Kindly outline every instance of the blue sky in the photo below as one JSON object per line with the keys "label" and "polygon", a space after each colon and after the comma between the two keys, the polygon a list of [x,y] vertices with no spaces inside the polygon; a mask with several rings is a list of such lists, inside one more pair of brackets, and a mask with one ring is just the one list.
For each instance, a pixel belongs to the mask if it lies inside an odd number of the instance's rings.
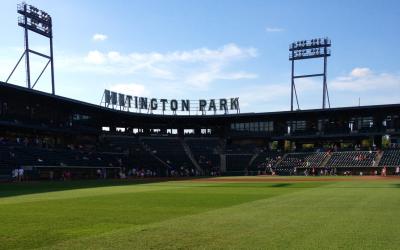
{"label": "blue sky", "polygon": [[[53,18],[56,94],[94,103],[99,105],[104,88],[135,95],[184,99],[240,97],[241,112],[254,112],[288,110],[290,102],[290,63],[288,59],[288,46],[292,41],[328,36],[332,41],[332,55],[328,61],[328,85],[332,107],[357,105],[360,97],[362,105],[400,102],[400,52],[395,48],[399,41],[400,1],[265,1],[193,1],[189,0],[149,1],[63,1],[35,0],[27,2],[48,12]],[[1,19],[3,36],[0,40],[0,79],[4,81],[21,55],[23,46],[23,31],[17,24],[16,1],[2,1]],[[297,81],[301,109],[321,107],[322,89],[322,80],[317,78]],[[322,61],[305,61],[298,69],[297,73],[321,73]],[[11,79],[11,83],[25,86],[24,65],[22,64]],[[40,51],[46,52],[47,40],[32,35],[31,46]],[[49,71],[36,85],[38,90],[50,91]],[[36,78],[46,61],[33,56],[34,69],[32,78]]]}

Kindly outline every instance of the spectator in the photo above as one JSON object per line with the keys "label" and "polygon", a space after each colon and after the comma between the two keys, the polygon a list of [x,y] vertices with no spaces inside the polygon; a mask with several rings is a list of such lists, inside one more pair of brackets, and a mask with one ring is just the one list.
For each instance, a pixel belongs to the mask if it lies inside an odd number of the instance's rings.
{"label": "spectator", "polygon": [[386,176],[386,173],[387,169],[385,165],[382,169],[381,176]]}
{"label": "spectator", "polygon": [[23,179],[24,175],[24,169],[21,167],[20,167],[17,169],[18,173],[18,180],[20,183]]}
{"label": "spectator", "polygon": [[121,170],[120,169],[119,174],[120,179],[126,179],[126,177],[125,173]]}
{"label": "spectator", "polygon": [[100,179],[102,178],[102,173],[101,169],[97,169],[96,172],[97,178]]}
{"label": "spectator", "polygon": [[105,168],[104,167],[102,171],[103,179],[107,179],[107,169]]}
{"label": "spectator", "polygon": [[12,177],[13,181],[17,181],[18,179],[18,169],[16,168],[15,167],[12,171]]}

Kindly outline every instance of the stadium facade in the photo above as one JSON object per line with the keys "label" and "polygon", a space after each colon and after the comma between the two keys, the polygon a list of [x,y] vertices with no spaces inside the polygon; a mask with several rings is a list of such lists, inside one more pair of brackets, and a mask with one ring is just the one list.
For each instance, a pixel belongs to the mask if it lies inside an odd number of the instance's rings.
{"label": "stadium facade", "polygon": [[[372,174],[400,172],[400,104],[331,108],[326,78],[327,59],[330,55],[331,41],[327,38],[299,41],[291,44],[289,48],[292,65],[291,90],[291,110],[282,112],[252,113],[240,113],[238,97],[195,101],[187,100],[172,100],[138,97],[104,90],[102,105],[95,105],[55,95],[54,69],[53,65],[52,20],[49,14],[23,2],[16,8],[19,14],[18,25],[25,29],[25,50],[6,82],[0,82],[0,177],[15,177],[15,169],[26,170],[30,178],[98,178],[136,176],[186,176],[236,174],[276,174],[291,175]],[[323,109],[303,110],[293,108],[295,98],[298,106],[295,78],[323,77]],[[323,73],[307,75],[295,75],[294,62],[306,59],[324,59]],[[50,55],[45,55],[29,48],[28,35],[30,31],[49,39]],[[26,61],[27,88],[9,84],[8,81],[24,56]],[[31,82],[29,57],[31,53],[46,58],[48,62],[37,79]],[[49,64],[51,72],[51,94],[35,90],[34,87]]]}
{"label": "stadium facade", "polygon": [[[22,167],[32,174],[32,178],[47,178],[51,171],[60,176],[66,170],[72,171],[76,178],[86,178],[95,177],[98,169],[107,170],[110,176],[117,176],[122,169],[127,173],[133,169],[137,172],[140,168],[156,176],[176,175],[231,174],[330,174],[340,174],[349,171],[354,174],[373,174],[386,165],[393,173],[399,164],[400,154],[396,147],[400,133],[400,104],[276,112],[211,115],[162,115],[130,112],[112,109],[1,82],[0,87],[1,165],[3,176],[8,176],[14,167]],[[382,142],[382,138],[391,140]]]}

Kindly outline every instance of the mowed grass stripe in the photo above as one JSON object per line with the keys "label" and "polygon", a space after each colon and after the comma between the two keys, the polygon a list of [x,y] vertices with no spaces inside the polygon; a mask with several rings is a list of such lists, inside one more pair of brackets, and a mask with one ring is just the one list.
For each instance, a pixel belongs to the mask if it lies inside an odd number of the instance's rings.
{"label": "mowed grass stripe", "polygon": [[[52,200],[73,199],[83,197],[88,197],[108,195],[127,193],[134,193],[154,191],[172,189],[185,188],[185,186],[158,184],[150,183],[152,184],[138,184],[134,183],[132,184],[128,183],[125,185],[98,187],[75,188],[67,189],[74,184],[68,183],[65,189],[67,190],[59,190],[51,186],[52,183],[46,183],[44,188],[39,188],[39,190],[32,190],[32,194],[28,192],[31,187],[35,188],[35,184],[23,185],[22,187],[17,184],[10,184],[18,189],[17,191],[7,190],[3,190],[1,189],[5,184],[0,185],[0,205],[17,203],[36,202],[40,202],[48,200]],[[28,189],[27,193],[22,190],[19,189]],[[49,190],[44,189],[50,184]],[[37,185],[41,186],[43,184],[39,183]],[[56,183],[57,186],[60,183]]]}
{"label": "mowed grass stripe", "polygon": [[[70,240],[48,247],[54,249],[204,249],[219,249],[223,248],[234,249],[398,249],[400,242],[398,235],[400,197],[400,193],[395,183],[382,184],[381,182],[357,183],[348,182],[328,185],[320,187],[304,189],[298,192],[283,192],[279,195],[205,212],[153,223],[134,228],[130,227],[100,235]],[[290,190],[290,188],[278,188],[280,189]],[[271,188],[267,190],[279,190]]]}
{"label": "mowed grass stripe", "polygon": [[96,188],[35,194],[4,198],[6,202],[0,202],[0,231],[0,248],[5,249],[15,248],[28,249],[39,247],[43,247],[67,240],[97,235],[127,228],[135,229],[136,227],[193,214],[201,213],[212,210],[276,196],[291,192],[298,191],[298,189],[276,188],[263,184],[247,187],[245,183],[241,189],[236,186],[220,184],[209,188],[207,184],[195,184],[175,182],[159,185],[153,184]]}

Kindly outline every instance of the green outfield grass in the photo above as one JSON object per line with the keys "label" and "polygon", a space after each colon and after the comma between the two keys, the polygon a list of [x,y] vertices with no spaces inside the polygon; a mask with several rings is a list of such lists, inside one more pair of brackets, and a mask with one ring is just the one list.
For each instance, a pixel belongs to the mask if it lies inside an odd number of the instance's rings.
{"label": "green outfield grass", "polygon": [[236,249],[400,249],[400,179],[368,180],[352,180],[348,178],[341,178],[333,181],[323,177],[315,177],[317,181],[291,181],[291,179],[274,182],[264,182],[265,178],[256,177],[238,184],[230,179],[222,182],[186,181],[153,182],[149,183],[129,181],[45,182],[40,183],[0,184],[0,249],[149,249]]}

